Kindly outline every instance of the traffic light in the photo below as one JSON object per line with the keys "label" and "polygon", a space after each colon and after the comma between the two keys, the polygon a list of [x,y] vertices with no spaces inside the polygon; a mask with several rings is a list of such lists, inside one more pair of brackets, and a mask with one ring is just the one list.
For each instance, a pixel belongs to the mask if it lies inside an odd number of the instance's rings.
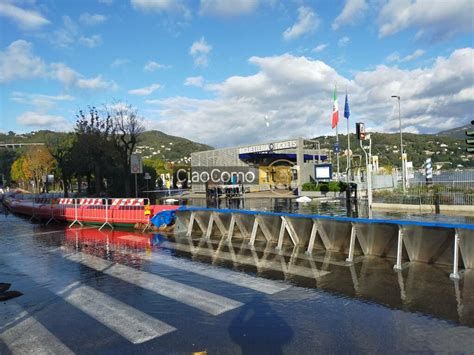
{"label": "traffic light", "polygon": [[[466,149],[467,152],[473,154],[474,154],[474,127],[473,128],[470,130],[466,130],[466,135],[471,138],[466,139],[466,142],[468,146]],[[474,119],[472,122],[471,120],[471,125],[474,125]]]}
{"label": "traffic light", "polygon": [[358,140],[365,140],[366,136],[365,128],[365,124],[361,122],[357,122],[356,125],[356,135]]}

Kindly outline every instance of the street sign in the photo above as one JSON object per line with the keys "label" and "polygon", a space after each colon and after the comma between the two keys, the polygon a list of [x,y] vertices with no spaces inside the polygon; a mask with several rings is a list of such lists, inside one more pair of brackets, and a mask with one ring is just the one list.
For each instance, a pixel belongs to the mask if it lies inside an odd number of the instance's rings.
{"label": "street sign", "polygon": [[340,147],[339,142],[337,142],[333,144],[333,149],[334,153],[339,153],[340,151]]}
{"label": "street sign", "polygon": [[144,179],[146,180],[150,180],[151,179],[151,175],[150,174],[146,172],[144,175]]}
{"label": "street sign", "polygon": [[143,166],[141,156],[137,154],[132,154],[130,159],[131,171],[132,174],[139,174],[143,173]]}

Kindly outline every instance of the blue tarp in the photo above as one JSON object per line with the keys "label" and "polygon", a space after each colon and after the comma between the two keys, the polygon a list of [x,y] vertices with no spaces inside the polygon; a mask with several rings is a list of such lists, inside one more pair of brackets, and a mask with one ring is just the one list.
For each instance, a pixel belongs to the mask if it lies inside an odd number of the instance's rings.
{"label": "blue tarp", "polygon": [[160,226],[167,225],[165,226],[171,225],[174,221],[175,216],[177,211],[173,210],[167,210],[165,211],[161,211],[151,218],[151,222],[157,227],[162,227]]}

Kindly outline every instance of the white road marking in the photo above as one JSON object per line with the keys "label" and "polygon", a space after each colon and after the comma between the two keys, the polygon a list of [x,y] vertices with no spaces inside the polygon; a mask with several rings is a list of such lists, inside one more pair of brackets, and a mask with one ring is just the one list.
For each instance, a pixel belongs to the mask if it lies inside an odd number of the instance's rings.
{"label": "white road marking", "polygon": [[193,273],[249,289],[268,294],[273,294],[287,289],[291,286],[280,282],[252,276],[242,272],[238,272],[225,269],[219,269],[215,267],[207,265],[205,266],[199,263],[183,259],[179,259],[165,255],[160,254],[149,257],[152,262],[175,268],[181,270]]}
{"label": "white road marking", "polygon": [[74,354],[69,348],[60,341],[30,314],[17,304],[10,301],[1,305],[1,313],[0,322],[3,326],[0,326],[0,338],[6,345],[13,354]]}
{"label": "white road marking", "polygon": [[44,285],[54,293],[80,310],[119,334],[134,344],[142,343],[175,330],[175,328],[148,315],[95,289],[78,282],[70,282],[65,288],[58,285],[64,277],[57,277],[52,269],[44,266],[34,258],[27,261],[10,260],[9,265],[32,278],[35,282]]}
{"label": "white road marking", "polygon": [[139,344],[171,332],[177,329],[109,296],[90,287],[77,282],[75,285],[69,285],[67,290],[58,292],[66,301],[122,336],[134,344]]}
{"label": "white road marking", "polygon": [[120,264],[115,264],[100,258],[80,252],[78,253],[65,256],[66,259],[80,263],[86,266],[140,287],[151,291],[171,299],[175,300],[213,315],[218,315],[225,312],[240,307],[243,303],[218,295],[190,286],[156,275],[148,272],[142,271]]}

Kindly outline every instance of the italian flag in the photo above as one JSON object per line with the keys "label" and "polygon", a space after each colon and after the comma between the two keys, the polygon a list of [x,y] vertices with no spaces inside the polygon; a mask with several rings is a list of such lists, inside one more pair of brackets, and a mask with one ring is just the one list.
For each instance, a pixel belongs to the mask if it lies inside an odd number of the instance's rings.
{"label": "italian flag", "polygon": [[337,97],[336,88],[334,88],[333,100],[333,105],[332,122],[332,126],[333,130],[338,124],[339,120],[339,115]]}

